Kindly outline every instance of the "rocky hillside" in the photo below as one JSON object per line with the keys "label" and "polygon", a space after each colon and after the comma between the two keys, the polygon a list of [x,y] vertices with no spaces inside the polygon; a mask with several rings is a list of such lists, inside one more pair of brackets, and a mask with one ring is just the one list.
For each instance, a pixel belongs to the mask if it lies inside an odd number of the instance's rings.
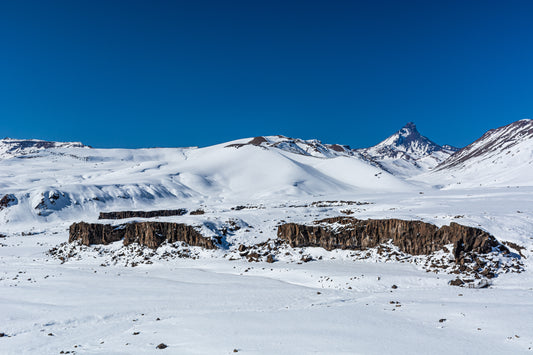
{"label": "rocky hillside", "polygon": [[90,148],[79,142],[54,142],[31,139],[17,139],[5,138],[0,141],[0,159],[5,159],[18,156],[23,156],[27,155],[48,149],[59,148]]}
{"label": "rocky hillside", "polygon": [[462,186],[510,186],[514,185],[521,186],[533,186],[533,119],[524,119],[499,128],[490,130],[473,143],[460,150],[436,167],[434,172],[427,175],[428,181],[440,181]]}

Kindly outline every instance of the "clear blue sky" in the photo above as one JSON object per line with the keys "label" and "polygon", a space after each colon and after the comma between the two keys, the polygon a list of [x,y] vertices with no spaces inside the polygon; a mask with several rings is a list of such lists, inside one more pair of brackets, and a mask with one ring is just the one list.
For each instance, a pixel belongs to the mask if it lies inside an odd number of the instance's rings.
{"label": "clear blue sky", "polygon": [[204,146],[242,137],[277,134],[361,147],[374,145],[410,121],[415,121],[421,133],[441,144],[466,145],[488,130],[520,119],[533,117],[533,1],[403,1],[292,1],[288,0],[206,1],[132,1],[90,0],[62,1],[0,1],[0,137],[33,138],[82,141],[96,147]]}

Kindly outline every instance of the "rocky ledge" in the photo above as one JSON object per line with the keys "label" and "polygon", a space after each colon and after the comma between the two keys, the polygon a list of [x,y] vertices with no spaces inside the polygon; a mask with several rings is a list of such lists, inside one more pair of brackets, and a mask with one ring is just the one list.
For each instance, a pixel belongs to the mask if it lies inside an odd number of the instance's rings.
{"label": "rocky ledge", "polygon": [[175,210],[168,210],[146,211],[129,211],[107,212],[101,212],[98,219],[115,219],[138,218],[151,218],[158,217],[175,216],[179,216],[183,215],[187,213],[187,209],[179,209]]}
{"label": "rocky ledge", "polygon": [[197,246],[209,249],[216,249],[217,247],[214,241],[210,238],[206,238],[193,227],[185,224],[160,222],[148,222],[128,223],[116,226],[105,224],[92,224],[81,222],[70,225],[69,242],[80,241],[82,245],[107,244],[122,240],[125,246],[135,243],[144,246],[155,249],[165,242],[169,243],[184,242],[191,246]]}
{"label": "rocky ledge", "polygon": [[439,260],[429,258],[426,270],[435,271],[440,268],[449,273],[461,274],[464,279],[451,284],[463,285],[470,276],[475,279],[495,277],[504,264],[497,256],[502,255],[509,259],[516,272],[521,272],[520,256],[510,252],[508,248],[487,232],[477,228],[452,223],[448,226],[439,227],[425,222],[394,219],[374,220],[376,219],[362,220],[350,217],[336,217],[316,221],[311,225],[288,223],[278,226],[277,236],[294,248],[303,247],[321,247],[327,250],[341,249],[359,251],[374,249],[382,249],[384,245],[389,244],[396,248],[402,253],[415,256],[424,255],[434,255],[448,250],[447,246],[453,245],[450,257]]}
{"label": "rocky ledge", "polygon": [[392,219],[375,220],[377,219],[361,220],[350,217],[335,217],[316,221],[311,225],[305,225],[290,223],[280,225],[277,232],[278,238],[287,241],[291,247],[306,247],[310,246],[321,247],[327,250],[339,249],[362,250],[373,248],[390,240],[403,252],[413,255],[426,255],[443,249],[445,245],[453,244],[455,261],[459,261],[467,252],[473,252],[485,254],[491,252],[493,248],[497,248],[504,252],[508,252],[507,248],[486,232],[480,229],[461,225],[452,222],[449,226],[443,226],[439,228],[435,225],[419,221]]}

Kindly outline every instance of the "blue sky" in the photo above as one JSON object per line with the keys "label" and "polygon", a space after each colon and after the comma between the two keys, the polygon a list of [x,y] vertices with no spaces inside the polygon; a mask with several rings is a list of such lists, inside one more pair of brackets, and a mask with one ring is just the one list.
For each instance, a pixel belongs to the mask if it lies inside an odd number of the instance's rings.
{"label": "blue sky", "polygon": [[83,1],[4,1],[0,3],[0,136],[83,142],[96,147],[205,146],[243,137],[277,134],[361,147],[376,144],[409,121],[414,121],[422,133],[438,143],[464,146],[490,129],[524,118],[533,118],[533,2],[529,1],[215,1]]}

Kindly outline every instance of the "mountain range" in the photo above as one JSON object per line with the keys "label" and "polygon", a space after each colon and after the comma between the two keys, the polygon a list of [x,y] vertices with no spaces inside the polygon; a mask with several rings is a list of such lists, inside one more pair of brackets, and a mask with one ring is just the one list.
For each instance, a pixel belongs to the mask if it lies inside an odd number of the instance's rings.
{"label": "mountain range", "polygon": [[464,149],[438,144],[420,134],[411,122],[377,145],[364,149],[282,136],[249,137],[203,148],[95,149],[83,144],[10,139],[0,140],[0,343],[1,354],[40,353],[150,354],[160,351],[174,353],[359,353],[371,354],[394,353],[425,353],[529,353],[533,342],[531,291],[533,287],[533,120],[523,120],[489,131]]}
{"label": "mountain range", "polygon": [[0,198],[5,197],[6,206],[0,208],[0,219],[21,222],[27,219],[28,210],[36,218],[47,217],[61,210],[63,216],[76,215],[82,211],[96,211],[101,209],[171,205],[178,201],[196,203],[208,201],[263,201],[282,198],[301,198],[349,193],[400,191],[414,191],[421,188],[445,188],[518,185],[530,187],[533,183],[533,120],[522,120],[490,131],[463,149],[439,145],[419,133],[414,123],[409,123],[377,145],[363,149],[352,149],[346,145],[323,143],[317,140],[307,140],[278,136],[264,136],[243,139],[203,148],[103,149],[95,149],[78,142],[70,143],[9,139],[0,140]]}

